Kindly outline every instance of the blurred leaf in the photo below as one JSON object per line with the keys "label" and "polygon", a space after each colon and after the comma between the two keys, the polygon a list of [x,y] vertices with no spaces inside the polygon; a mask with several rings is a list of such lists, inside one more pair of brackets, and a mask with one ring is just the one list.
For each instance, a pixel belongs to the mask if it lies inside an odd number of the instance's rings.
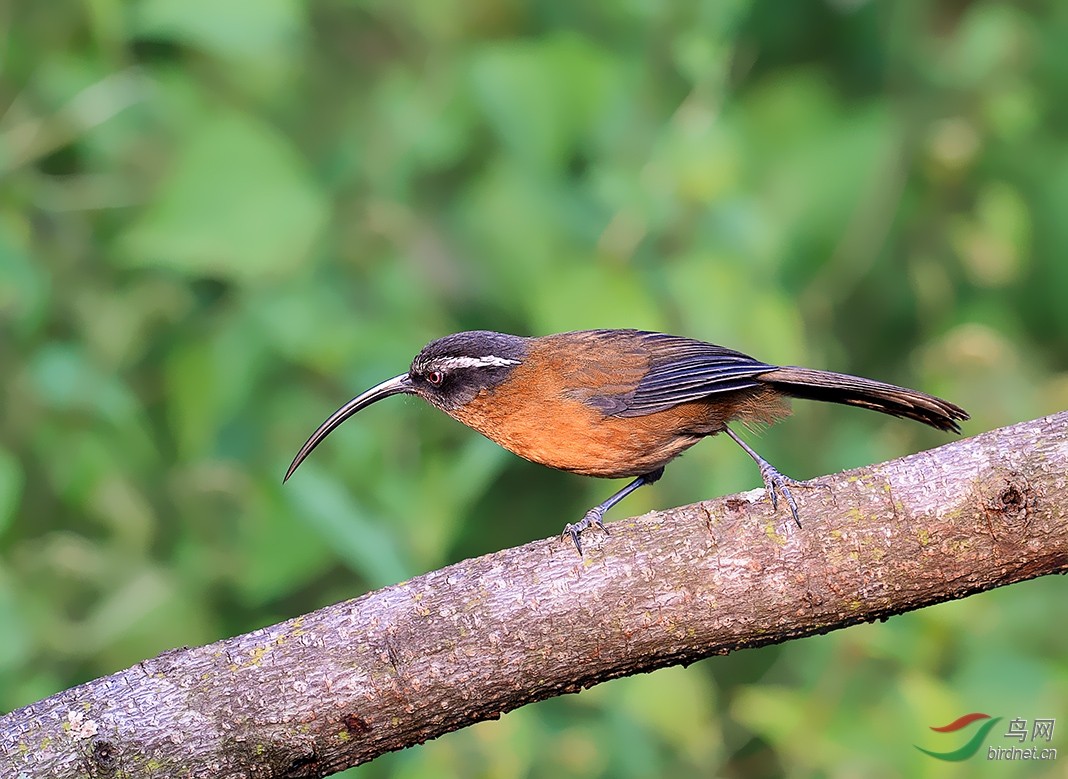
{"label": "blurred leaf", "polygon": [[1024,32],[1020,12],[1009,4],[978,4],[967,10],[959,31],[947,53],[946,63],[947,67],[939,71],[962,85],[977,85],[1003,72],[1007,63],[1016,56],[1021,48],[1030,45]]}
{"label": "blurred leaf", "polygon": [[373,588],[408,579],[412,573],[410,566],[403,561],[397,548],[380,523],[373,521],[340,486],[336,481],[320,476],[313,465],[307,464],[285,487],[290,496],[288,503],[295,521],[301,523],[322,538],[337,557],[370,583]]}
{"label": "blurred leaf", "polygon": [[1014,187],[1004,183],[991,183],[979,192],[976,216],[974,220],[960,220],[953,232],[954,243],[963,260],[964,265],[977,283],[993,287],[1004,286],[1016,280],[1026,264],[1030,235],[1030,216],[1027,206]]}
{"label": "blurred leaf", "polygon": [[[374,482],[382,494],[377,496],[398,513],[411,538],[411,547],[419,552],[419,560],[441,561],[443,549],[451,549],[467,526],[475,505],[510,461],[513,456],[497,445],[480,436],[464,431],[462,443],[437,456],[429,454],[418,484],[413,488],[408,476],[400,474]],[[413,489],[419,492],[413,501]]]}
{"label": "blurred leaf", "polygon": [[533,290],[531,317],[534,335],[577,329],[607,327],[618,327],[657,330],[665,327],[661,314],[657,310],[650,290],[632,268],[614,268],[608,274],[593,261],[574,261],[568,273],[568,285],[562,285],[554,274],[542,274]]}
{"label": "blurred leaf", "polygon": [[19,505],[24,485],[24,473],[19,463],[10,451],[0,446],[0,538],[10,524]]}
{"label": "blurred leaf", "polygon": [[0,624],[4,625],[4,630],[0,631],[0,680],[10,673],[31,657],[34,649],[34,639],[29,626],[23,618],[16,592],[13,588],[10,573],[0,566]]}
{"label": "blurred leaf", "polygon": [[57,410],[68,411],[85,411],[100,415],[115,424],[123,423],[136,414],[138,401],[117,376],[108,375],[93,364],[77,343],[50,343],[34,355],[30,364],[30,374],[34,388],[46,404]]}
{"label": "blurred leaf", "polygon": [[168,412],[180,454],[186,458],[206,449],[230,456],[238,453],[224,449],[226,443],[225,424],[248,409],[259,384],[264,367],[264,356],[258,339],[254,337],[250,322],[240,318],[229,326],[216,332],[208,339],[191,340],[175,350],[166,363],[166,371],[169,399]]}
{"label": "blurred leaf", "polygon": [[214,117],[200,125],[178,155],[171,174],[163,184],[159,198],[125,235],[122,243],[126,261],[133,265],[157,265],[187,272],[247,280],[292,272],[304,261],[327,216],[327,205],[288,142],[268,127],[238,113]]}
{"label": "blurred leaf", "polygon": [[0,321],[7,322],[13,332],[21,334],[32,332],[40,325],[47,312],[46,308],[49,298],[49,284],[47,275],[42,267],[34,262],[27,243],[29,226],[24,219],[15,214],[0,213]]}
{"label": "blurred leaf", "polygon": [[630,711],[630,715],[641,722],[672,748],[700,760],[709,752],[723,748],[718,742],[718,734],[711,734],[705,731],[714,722],[713,707],[715,703],[712,685],[695,685],[693,675],[681,667],[672,667],[654,675],[639,675],[632,678],[618,690],[622,705]]}
{"label": "blurred leaf", "polygon": [[294,0],[226,0],[220,3],[209,0],[142,0],[136,6],[134,31],[141,36],[176,40],[200,47],[224,57],[264,57],[268,51],[276,56],[282,48],[293,43],[302,28],[302,5]]}
{"label": "blurred leaf", "polygon": [[[801,327],[796,309],[780,291],[772,287],[751,284],[751,277],[740,258],[727,254],[682,255],[662,270],[661,279],[667,295],[685,314],[683,323],[688,335],[750,353],[758,359],[781,363],[803,360],[805,349],[801,336]],[[760,327],[752,327],[754,321],[762,323]]]}
{"label": "blurred leaf", "polygon": [[288,502],[275,500],[277,485],[269,485],[251,501],[247,511],[236,520],[240,533],[241,563],[234,566],[234,574],[244,602],[250,606],[264,606],[304,586],[321,574],[325,562],[333,560],[335,556],[331,542],[320,533],[310,532],[307,524],[294,514]]}
{"label": "blurred leaf", "polygon": [[531,165],[558,165],[564,163],[580,141],[592,130],[607,101],[613,97],[615,69],[613,61],[590,41],[576,34],[566,33],[535,41],[515,41],[487,45],[473,54],[471,65],[471,77],[475,92],[491,125],[504,145]]}

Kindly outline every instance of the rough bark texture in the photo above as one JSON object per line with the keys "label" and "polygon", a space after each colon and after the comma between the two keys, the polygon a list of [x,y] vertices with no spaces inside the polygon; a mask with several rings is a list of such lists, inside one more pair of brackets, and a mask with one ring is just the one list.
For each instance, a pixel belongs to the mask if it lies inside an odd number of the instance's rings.
{"label": "rough bark texture", "polygon": [[57,779],[69,777],[320,777],[535,701],[628,674],[852,625],[1068,568],[1068,411],[883,464],[818,480],[795,491],[805,528],[797,529],[757,491],[615,522],[603,543],[591,536],[583,559],[568,542],[552,539],[486,555],[255,632],[196,648],[173,650],[123,671],[63,692],[0,718],[0,776]]}

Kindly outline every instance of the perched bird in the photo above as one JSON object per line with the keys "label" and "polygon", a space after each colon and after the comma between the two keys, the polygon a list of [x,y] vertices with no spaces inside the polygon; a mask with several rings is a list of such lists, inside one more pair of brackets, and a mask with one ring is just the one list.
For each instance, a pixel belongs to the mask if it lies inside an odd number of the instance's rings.
{"label": "perched bird", "polygon": [[678,336],[635,330],[589,330],[527,338],[488,331],[464,331],[432,341],[417,354],[407,372],[381,383],[349,401],[326,420],[299,450],[286,474],[285,481],[324,438],[349,417],[378,400],[396,394],[414,394],[521,457],[557,469],[603,478],[637,477],[565,529],[581,555],[580,533],[592,525],[604,530],[604,513],[633,491],[662,477],[666,464],[705,437],[724,432],[755,460],[774,507],[780,492],[799,525],[796,504],[788,486],[798,483],[785,477],[737,436],[727,423],[770,424],[790,414],[789,397],[854,405],[921,422],[941,430],[960,432],[958,421],[969,419],[963,408],[922,392],[864,378],[819,370],[771,365],[725,347]]}

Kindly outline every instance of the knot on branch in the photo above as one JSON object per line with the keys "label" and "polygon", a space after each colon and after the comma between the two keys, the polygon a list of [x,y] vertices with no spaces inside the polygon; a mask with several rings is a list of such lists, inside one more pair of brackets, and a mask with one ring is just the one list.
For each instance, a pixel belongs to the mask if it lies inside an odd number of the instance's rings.
{"label": "knot on branch", "polygon": [[90,775],[98,777],[113,775],[118,765],[118,749],[110,742],[104,739],[97,739],[92,742],[89,756],[91,764]]}
{"label": "knot on branch", "polygon": [[1017,472],[1001,472],[994,478],[981,482],[981,505],[986,513],[992,534],[996,537],[1010,530],[1017,535],[1023,531],[1029,521],[1037,499],[1033,489],[1025,476]]}

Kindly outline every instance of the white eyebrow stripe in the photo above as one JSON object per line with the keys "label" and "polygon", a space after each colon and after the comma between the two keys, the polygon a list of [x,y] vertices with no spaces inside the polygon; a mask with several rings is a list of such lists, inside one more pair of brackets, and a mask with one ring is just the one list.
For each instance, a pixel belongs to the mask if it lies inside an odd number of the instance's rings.
{"label": "white eyebrow stripe", "polygon": [[480,357],[471,357],[463,356],[439,358],[432,361],[431,365],[442,370],[488,367],[503,367],[511,365],[518,365],[520,361],[491,355]]}

